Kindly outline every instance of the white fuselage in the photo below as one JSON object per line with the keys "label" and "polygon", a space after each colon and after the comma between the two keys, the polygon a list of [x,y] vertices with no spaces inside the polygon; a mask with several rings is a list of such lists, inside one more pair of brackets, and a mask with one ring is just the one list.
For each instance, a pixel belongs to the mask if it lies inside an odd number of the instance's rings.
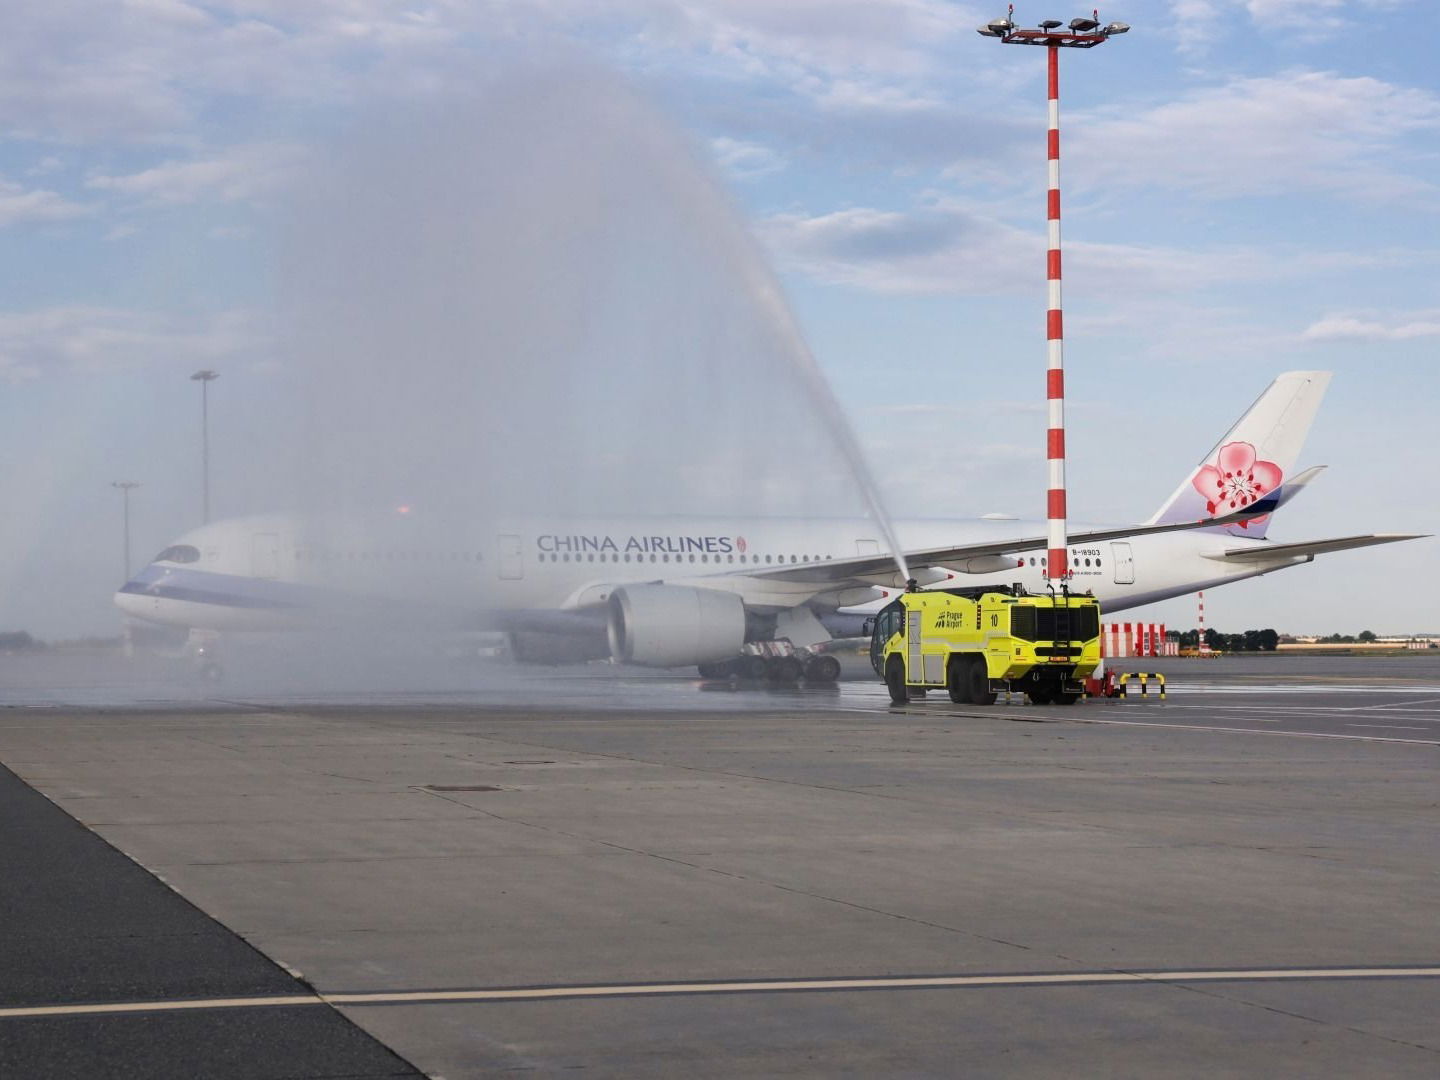
{"label": "white fuselage", "polygon": [[[638,582],[661,582],[730,590],[750,570],[811,564],[884,551],[876,527],[866,519],[657,519],[534,521],[479,530],[447,530],[399,516],[376,522],[328,522],[297,517],[265,516],[219,522],[191,531],[118,591],[115,603],[128,614],[149,621],[209,630],[271,630],[370,615],[394,621],[475,626],[480,615],[580,611],[600,605],[611,587]],[[1219,554],[1243,546],[1265,547],[1266,541],[1201,529],[1071,547],[1072,591],[1093,591],[1108,614],[1308,561],[1304,556],[1238,563]],[[913,520],[896,522],[901,542],[909,550],[1044,534],[1039,524],[1010,520]],[[935,584],[1021,583],[1032,592],[1045,590],[1044,545],[1014,552],[1018,566],[987,574],[957,573]],[[900,584],[898,576],[887,586],[836,589],[814,598],[819,606],[857,610],[884,603]],[[746,581],[747,603],[777,609],[802,601],[793,585],[767,584],[762,578]]]}

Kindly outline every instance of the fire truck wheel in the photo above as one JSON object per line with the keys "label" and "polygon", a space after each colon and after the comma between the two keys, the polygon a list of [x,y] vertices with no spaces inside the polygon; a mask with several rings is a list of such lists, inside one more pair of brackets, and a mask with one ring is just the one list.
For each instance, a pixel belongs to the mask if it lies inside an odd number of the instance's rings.
{"label": "fire truck wheel", "polygon": [[1053,691],[1049,686],[1039,685],[1026,691],[1027,697],[1032,705],[1047,705],[1053,702]]}
{"label": "fire truck wheel", "polygon": [[1074,705],[1080,696],[1078,693],[1061,691],[1056,693],[1053,699],[1054,703],[1061,705]]}
{"label": "fire truck wheel", "polygon": [[951,701],[958,704],[972,704],[968,658],[961,655],[952,655],[949,662],[947,677],[947,686]]}
{"label": "fire truck wheel", "polygon": [[909,702],[909,693],[905,683],[905,674],[903,661],[897,656],[892,656],[887,664],[885,681],[893,704],[904,704]]}
{"label": "fire truck wheel", "polygon": [[982,656],[970,658],[969,672],[972,704],[984,706],[993,705],[998,695],[991,689],[986,664]]}

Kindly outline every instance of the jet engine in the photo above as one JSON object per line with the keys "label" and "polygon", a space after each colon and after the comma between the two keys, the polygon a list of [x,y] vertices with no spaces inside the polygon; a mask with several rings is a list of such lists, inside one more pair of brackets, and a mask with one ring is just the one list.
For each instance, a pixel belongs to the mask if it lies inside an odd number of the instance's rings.
{"label": "jet engine", "polygon": [[608,602],[608,637],[612,656],[618,661],[656,667],[689,665],[728,659],[739,654],[745,639],[745,608],[739,596],[715,590],[665,585],[636,585],[614,589]]}

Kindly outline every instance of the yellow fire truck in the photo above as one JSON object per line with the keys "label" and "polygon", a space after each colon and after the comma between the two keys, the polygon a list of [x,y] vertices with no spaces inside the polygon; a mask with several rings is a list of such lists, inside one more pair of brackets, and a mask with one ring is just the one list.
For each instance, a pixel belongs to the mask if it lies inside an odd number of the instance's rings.
{"label": "yellow fire truck", "polygon": [[1072,704],[1083,694],[1083,682],[1100,664],[1100,605],[1091,595],[1033,595],[1017,585],[918,591],[913,588],[877,613],[869,653],[876,673],[886,682],[893,703],[903,703],[925,690],[947,688],[954,703],[992,705],[999,690],[1023,692],[1033,704]]}

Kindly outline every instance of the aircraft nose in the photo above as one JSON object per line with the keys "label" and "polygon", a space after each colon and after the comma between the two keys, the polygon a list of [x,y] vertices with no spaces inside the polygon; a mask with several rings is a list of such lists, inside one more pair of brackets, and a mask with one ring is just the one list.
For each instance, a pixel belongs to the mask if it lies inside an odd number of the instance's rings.
{"label": "aircraft nose", "polygon": [[124,583],[113,595],[112,600],[116,607],[128,615],[143,617],[154,614],[160,600],[151,588],[153,564],[144,568]]}
{"label": "aircraft nose", "polygon": [[132,580],[115,592],[112,599],[115,606],[128,615],[143,615],[148,600],[149,606],[153,606],[153,598],[147,598],[132,590],[137,584]]}

